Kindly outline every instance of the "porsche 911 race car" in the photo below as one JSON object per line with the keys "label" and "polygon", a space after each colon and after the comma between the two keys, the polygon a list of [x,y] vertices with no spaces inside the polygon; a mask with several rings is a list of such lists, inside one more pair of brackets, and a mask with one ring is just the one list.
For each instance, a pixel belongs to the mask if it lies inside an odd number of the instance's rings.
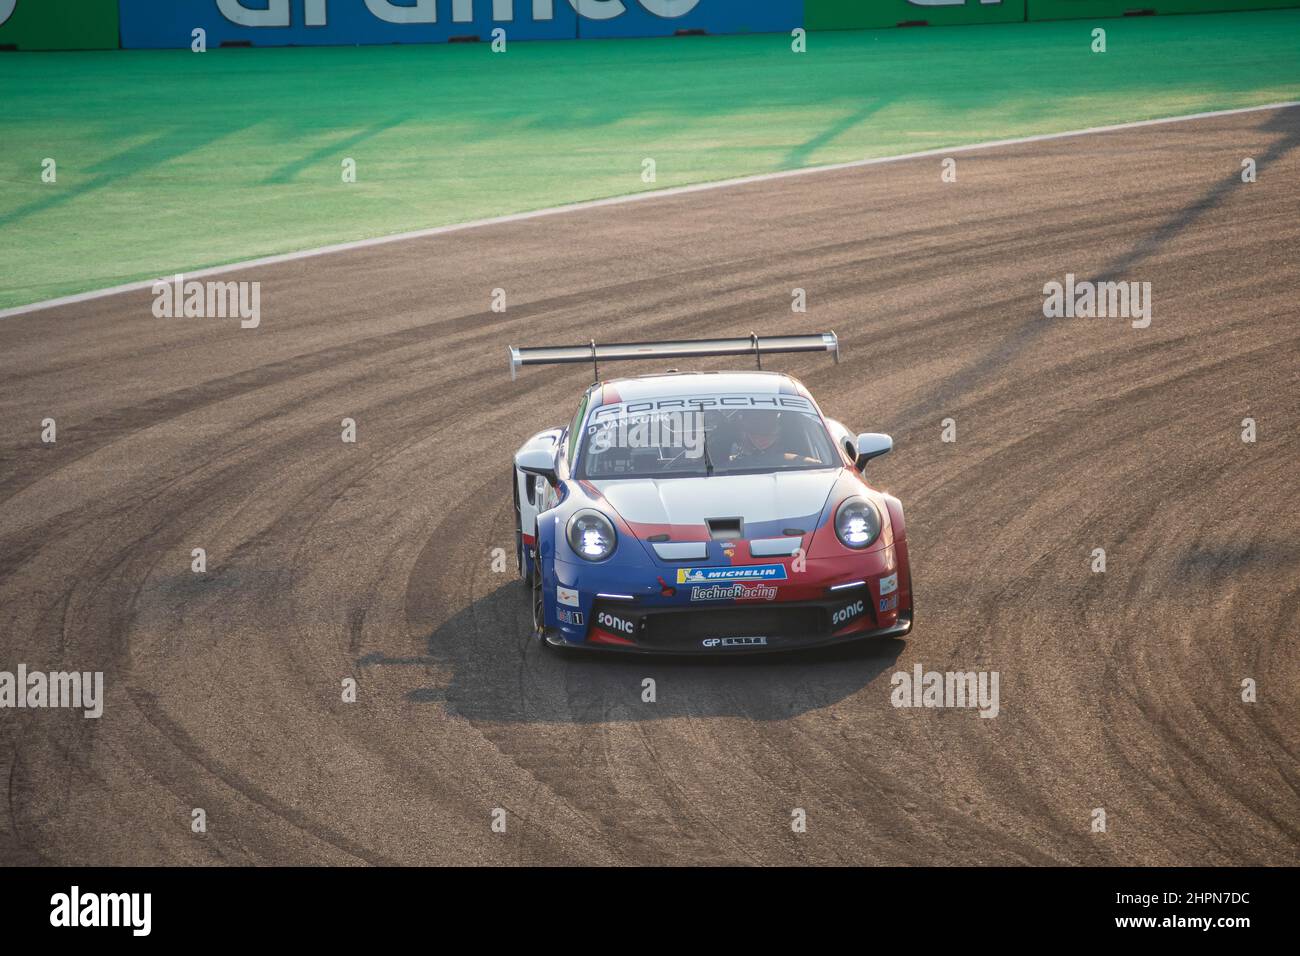
{"label": "porsche 911 race car", "polygon": [[[552,647],[686,654],[773,651],[905,635],[912,629],[913,601],[903,510],[898,499],[869,487],[861,472],[868,461],[892,449],[890,436],[874,433],[854,434],[824,415],[806,388],[791,376],[761,370],[762,355],[787,352],[839,352],[835,333],[797,336],[510,349],[512,378],[522,365],[592,362],[597,380],[584,392],[569,423],[534,434],[515,454],[513,473],[517,555],[521,575],[531,592],[535,635]],[[757,371],[665,373],[600,381],[600,361],[672,359],[715,355],[754,356]]]}

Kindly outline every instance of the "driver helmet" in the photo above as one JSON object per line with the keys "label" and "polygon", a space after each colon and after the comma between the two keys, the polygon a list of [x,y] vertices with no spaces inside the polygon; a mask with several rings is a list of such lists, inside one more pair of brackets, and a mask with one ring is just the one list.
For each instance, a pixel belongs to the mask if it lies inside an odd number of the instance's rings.
{"label": "driver helmet", "polygon": [[780,431],[780,411],[751,410],[742,413],[740,422],[742,435],[748,443],[758,450],[765,451],[776,442]]}

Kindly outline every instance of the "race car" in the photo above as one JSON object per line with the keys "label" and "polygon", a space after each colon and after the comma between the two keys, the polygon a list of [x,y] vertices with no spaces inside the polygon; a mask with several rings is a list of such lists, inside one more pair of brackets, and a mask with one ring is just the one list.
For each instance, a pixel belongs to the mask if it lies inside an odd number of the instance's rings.
{"label": "race car", "polygon": [[[534,634],[548,647],[669,654],[727,654],[784,650],[907,635],[913,622],[912,584],[903,511],[898,499],[870,487],[862,473],[868,461],[893,449],[888,434],[852,434],[841,423],[825,417],[809,392],[796,378],[762,369],[763,355],[824,350],[839,359],[839,342],[833,332],[812,335],[510,349],[512,379],[522,366],[590,361],[596,374],[568,423],[536,433],[518,449],[512,471],[518,565],[531,597]],[[608,361],[673,359],[718,355],[754,356],[756,371],[665,372],[601,381],[599,364]]]}

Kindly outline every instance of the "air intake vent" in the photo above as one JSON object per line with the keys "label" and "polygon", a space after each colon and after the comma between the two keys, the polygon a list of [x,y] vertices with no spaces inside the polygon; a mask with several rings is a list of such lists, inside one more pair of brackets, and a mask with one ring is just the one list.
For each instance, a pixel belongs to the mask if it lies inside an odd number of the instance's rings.
{"label": "air intake vent", "polygon": [[735,540],[743,537],[743,518],[716,518],[706,519],[706,524],[709,530],[711,538],[715,540]]}

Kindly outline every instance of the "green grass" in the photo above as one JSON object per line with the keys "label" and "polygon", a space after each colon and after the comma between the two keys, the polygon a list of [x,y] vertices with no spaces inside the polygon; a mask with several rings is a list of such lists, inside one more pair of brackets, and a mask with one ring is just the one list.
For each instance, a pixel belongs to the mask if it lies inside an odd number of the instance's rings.
{"label": "green grass", "polygon": [[[85,53],[0,53],[0,307],[263,255],[642,190],[977,141],[1300,98],[1300,10],[1274,12],[811,34],[805,55],[792,54],[785,35],[513,44],[504,56],[478,45]],[[57,184],[40,183],[40,163],[47,156],[58,161]],[[1090,30],[1107,28],[1109,52],[1090,53]],[[658,181],[646,186],[639,175],[643,157],[657,160]],[[341,183],[342,158],[356,158],[359,182]]]}

